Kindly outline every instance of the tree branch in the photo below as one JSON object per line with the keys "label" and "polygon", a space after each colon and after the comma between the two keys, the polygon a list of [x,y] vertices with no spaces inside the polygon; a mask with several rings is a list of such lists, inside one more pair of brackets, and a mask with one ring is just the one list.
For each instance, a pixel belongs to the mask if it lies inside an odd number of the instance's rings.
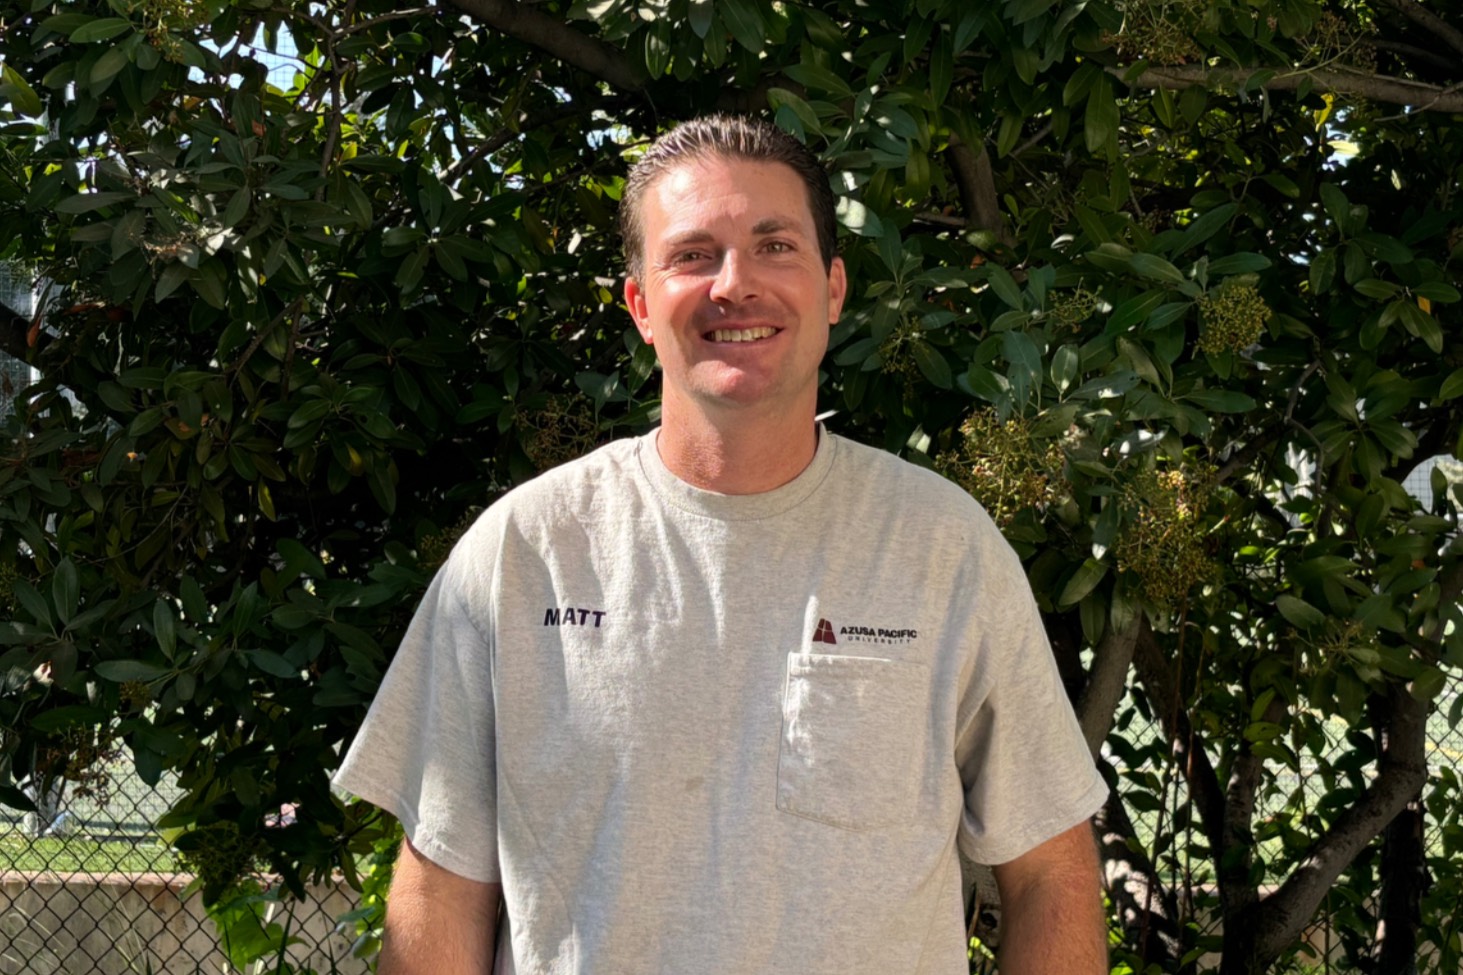
{"label": "tree branch", "polygon": [[1428,33],[1441,39],[1459,54],[1463,54],[1463,32],[1449,24],[1414,0],[1381,0],[1387,5],[1398,11],[1424,29]]}
{"label": "tree branch", "polygon": [[1250,473],[1254,462],[1260,455],[1272,447],[1275,439],[1273,436],[1261,436],[1236,449],[1215,474],[1215,482],[1222,484],[1239,472]]}
{"label": "tree branch", "polygon": [[[23,362],[31,362],[32,354],[40,354],[43,349],[51,344],[51,335],[37,324],[37,319],[27,318],[5,303],[0,302],[0,352]],[[32,340],[36,341],[33,348],[31,344]]]}
{"label": "tree branch", "polygon": [[[1315,91],[1354,95],[1376,101],[1413,107],[1417,109],[1453,113],[1463,112],[1463,92],[1405,79],[1337,70],[1318,69],[1284,74],[1276,74],[1257,86],[1269,90],[1296,90],[1307,78]],[[1107,70],[1131,87],[1180,89],[1195,85],[1241,89],[1256,75],[1269,73],[1271,69],[1256,67],[1228,68],[1199,65],[1176,65],[1147,68],[1134,78],[1127,78],[1128,67],[1115,67]]]}
{"label": "tree branch", "polygon": [[615,100],[606,99],[589,105],[573,102],[564,102],[549,108],[518,112],[517,126],[512,128],[505,126],[492,135],[481,140],[468,155],[461,157],[446,170],[441,178],[445,182],[449,182],[480,160],[530,131],[574,117],[587,115],[598,109],[612,110]]}
{"label": "tree branch", "polygon": [[1179,915],[1173,892],[1162,884],[1153,865],[1136,840],[1136,832],[1119,793],[1114,789],[1094,819],[1102,860],[1103,881],[1131,944],[1136,944],[1144,963],[1158,965],[1160,971],[1178,971],[1183,953],[1183,945],[1179,927]]}
{"label": "tree branch", "polygon": [[1454,60],[1408,43],[1383,39],[1367,39],[1361,43],[1375,50],[1386,51],[1400,55],[1412,62],[1424,62],[1442,73],[1450,73],[1456,70],[1458,66]]}
{"label": "tree branch", "polygon": [[[1225,798],[1224,844],[1216,858],[1223,915],[1226,919],[1242,917],[1259,899],[1258,889],[1250,877],[1255,845],[1252,826],[1256,800],[1264,769],[1264,760],[1254,754],[1248,740],[1244,740],[1231,765],[1230,776]],[[1285,703],[1277,696],[1271,700],[1263,716],[1265,721],[1278,723],[1285,715]]]}
{"label": "tree branch", "polygon": [[1123,631],[1116,631],[1111,629],[1096,648],[1088,679],[1076,707],[1078,719],[1091,753],[1096,756],[1111,727],[1115,711],[1126,690],[1127,676],[1140,630],[1146,628],[1146,616],[1141,615]]}
{"label": "tree branch", "polygon": [[988,150],[983,144],[977,152],[953,135],[947,149],[963,205],[975,229],[991,232],[1003,241],[1001,213]]}
{"label": "tree branch", "polygon": [[645,86],[646,80],[640,70],[617,49],[595,38],[583,34],[561,21],[513,0],[449,0],[450,3],[495,30],[531,45],[558,59],[624,91],[638,91]]}
{"label": "tree branch", "polygon": [[1202,829],[1212,851],[1223,849],[1223,834],[1225,799],[1215,771],[1177,696],[1175,681],[1165,653],[1146,624],[1140,629],[1135,646],[1134,662],[1138,675],[1169,742],[1174,760],[1185,776],[1191,800],[1198,810]]}
{"label": "tree branch", "polygon": [[[0,321],[4,323],[0,330],[0,351],[22,362],[30,361],[32,350],[28,343],[28,336],[33,323],[4,304],[0,304]],[[40,351],[50,342],[51,337],[42,329],[37,336],[36,351]]]}
{"label": "tree branch", "polygon": [[1425,756],[1425,723],[1428,704],[1418,701],[1401,686],[1393,685],[1389,692],[1392,715],[1375,779],[1359,799],[1338,817],[1312,849],[1309,857],[1299,865],[1275,892],[1264,899],[1252,917],[1257,926],[1254,943],[1256,958],[1274,958],[1296,938],[1342,872],[1423,787],[1428,774]]}

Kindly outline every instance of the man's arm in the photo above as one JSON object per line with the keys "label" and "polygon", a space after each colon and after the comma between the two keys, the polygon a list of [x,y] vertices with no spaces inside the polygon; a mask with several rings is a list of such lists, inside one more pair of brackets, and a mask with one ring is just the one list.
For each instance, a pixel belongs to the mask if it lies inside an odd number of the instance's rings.
{"label": "man's arm", "polygon": [[1088,820],[1010,861],[994,868],[1002,906],[1002,934],[998,961],[1002,975],[1104,975],[1108,972],[1105,924],[1098,872],[1097,848]]}
{"label": "man's arm", "polygon": [[387,903],[387,910],[378,975],[489,975],[493,969],[498,914],[502,896],[502,884],[478,882],[464,878],[430,861],[404,840],[395,868]]}

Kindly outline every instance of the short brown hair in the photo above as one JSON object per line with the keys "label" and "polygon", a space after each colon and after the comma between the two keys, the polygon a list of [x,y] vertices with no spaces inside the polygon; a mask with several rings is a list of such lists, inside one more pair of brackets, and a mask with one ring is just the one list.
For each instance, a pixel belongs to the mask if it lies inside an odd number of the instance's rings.
{"label": "short brown hair", "polygon": [[827,173],[815,155],[794,137],[766,121],[741,116],[714,114],[683,122],[658,138],[629,172],[620,202],[619,219],[628,274],[637,279],[643,271],[644,245],[641,212],[643,196],[657,179],[674,167],[693,160],[727,157],[756,162],[780,163],[790,167],[805,185],[809,207],[815,225],[819,250],[826,270],[830,269],[836,250],[836,204]]}

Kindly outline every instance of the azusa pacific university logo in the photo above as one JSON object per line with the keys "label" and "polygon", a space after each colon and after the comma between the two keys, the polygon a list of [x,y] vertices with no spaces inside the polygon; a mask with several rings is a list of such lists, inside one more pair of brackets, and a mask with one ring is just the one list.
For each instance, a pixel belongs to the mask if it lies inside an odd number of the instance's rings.
{"label": "azusa pacific university logo", "polygon": [[897,628],[860,625],[843,625],[836,628],[826,618],[820,618],[817,624],[811,642],[839,645],[840,641],[848,643],[895,645],[908,644],[918,639],[918,630],[911,628]]}

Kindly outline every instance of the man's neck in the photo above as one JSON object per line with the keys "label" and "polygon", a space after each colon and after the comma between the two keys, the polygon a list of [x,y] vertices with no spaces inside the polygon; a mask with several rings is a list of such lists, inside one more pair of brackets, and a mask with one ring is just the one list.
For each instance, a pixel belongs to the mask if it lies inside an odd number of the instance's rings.
{"label": "man's neck", "polygon": [[817,450],[817,426],[810,410],[798,410],[775,416],[756,416],[753,409],[719,423],[697,410],[678,410],[666,403],[656,444],[660,458],[670,472],[692,486],[724,494],[745,495],[768,492],[795,479],[811,462]]}

